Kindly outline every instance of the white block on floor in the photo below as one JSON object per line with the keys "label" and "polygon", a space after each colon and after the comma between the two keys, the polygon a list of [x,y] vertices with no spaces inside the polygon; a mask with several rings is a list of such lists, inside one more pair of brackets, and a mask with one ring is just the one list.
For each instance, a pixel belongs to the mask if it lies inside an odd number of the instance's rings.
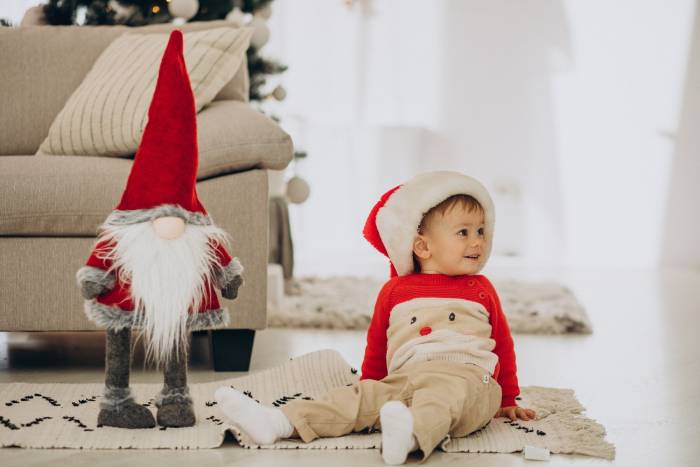
{"label": "white block on floor", "polygon": [[523,450],[524,458],[528,460],[533,460],[548,461],[550,458],[550,451],[545,448],[541,448],[529,445],[525,445]]}

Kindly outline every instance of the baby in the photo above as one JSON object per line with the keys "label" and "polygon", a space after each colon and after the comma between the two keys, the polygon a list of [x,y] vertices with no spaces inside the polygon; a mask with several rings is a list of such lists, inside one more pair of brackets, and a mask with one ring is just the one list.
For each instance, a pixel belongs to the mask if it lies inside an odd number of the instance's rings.
{"label": "baby", "polygon": [[479,274],[490,254],[494,227],[494,206],[486,189],[476,179],[454,172],[430,172],[418,176],[406,183],[387,192],[374,207],[365,225],[364,234],[371,244],[390,259],[392,277],[380,291],[367,335],[367,344],[359,384],[332,389],[319,400],[295,400],[280,408],[265,407],[230,387],[222,387],[215,393],[221,409],[258,444],[270,444],[281,438],[299,437],[306,443],[320,437],[334,437],[370,429],[382,429],[382,457],[387,464],[404,464],[410,452],[418,450],[422,461],[448,436],[463,437],[485,426],[495,417],[529,420],[535,418],[535,411],[517,406],[515,399],[519,392],[512,338],[495,289],[487,278]]}

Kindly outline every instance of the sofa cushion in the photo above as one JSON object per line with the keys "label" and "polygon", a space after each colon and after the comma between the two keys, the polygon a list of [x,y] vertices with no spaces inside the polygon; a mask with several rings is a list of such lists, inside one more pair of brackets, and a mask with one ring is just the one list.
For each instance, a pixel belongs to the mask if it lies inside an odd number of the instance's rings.
{"label": "sofa cushion", "polygon": [[[145,32],[164,33],[177,26],[170,24],[159,24],[133,28],[122,26],[42,26],[18,28],[0,28],[0,54],[2,61],[0,68],[0,141],[0,155],[19,154],[34,154],[48,133],[49,127],[70,96],[79,85],[98,57],[113,40],[126,32],[141,33]],[[242,66],[234,77],[214,99],[247,99],[248,91],[247,67]],[[226,21],[189,22],[179,27],[185,32],[222,27],[236,27],[233,23]]]}
{"label": "sofa cushion", "polygon": [[293,156],[293,144],[291,138],[273,121],[244,102],[236,101],[215,101],[197,115],[199,156],[200,162],[198,173],[199,178],[207,178],[231,172],[255,168],[262,168],[280,170],[286,168]]}
{"label": "sofa cushion", "polygon": [[244,102],[248,102],[250,85],[247,62],[247,56],[244,56],[243,62],[234,76],[217,95],[213,100],[236,100]]}
{"label": "sofa cushion", "polygon": [[43,156],[0,156],[0,234],[7,235],[76,236],[95,235],[97,226],[103,222],[107,213],[116,206],[130,169],[131,161],[124,159],[77,156],[51,157]]}
{"label": "sofa cushion", "polygon": [[[146,125],[149,109],[159,73],[160,62],[169,39],[169,34],[142,34],[126,33],[116,39],[104,50],[80,85],[71,96],[50,127],[48,135],[38,150],[41,154],[123,156],[135,153],[138,147]],[[184,57],[195,102],[195,109],[198,113],[205,105],[209,104],[240,67],[252,33],[252,29],[219,28],[184,33]]]}
{"label": "sofa cushion", "polygon": [[[82,156],[50,156],[17,155],[0,157],[0,235],[61,236],[94,236],[97,228],[118,203],[131,167],[132,159]],[[273,122],[244,103],[235,101],[216,101],[198,115],[198,143],[200,153],[198,175],[199,181],[234,172],[238,172],[254,168],[279,169],[286,167],[292,157],[292,143],[288,135]]]}

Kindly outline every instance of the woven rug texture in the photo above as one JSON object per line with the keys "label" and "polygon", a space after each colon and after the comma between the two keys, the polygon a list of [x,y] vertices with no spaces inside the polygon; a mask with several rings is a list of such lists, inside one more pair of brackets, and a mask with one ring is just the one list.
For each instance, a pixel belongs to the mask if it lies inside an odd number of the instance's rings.
{"label": "woven rug texture", "polygon": [[[239,443],[246,448],[257,448],[218,408],[214,396],[215,390],[224,384],[239,390],[264,404],[278,407],[293,399],[306,398],[317,399],[331,388],[354,383],[358,380],[357,370],[353,368],[335,350],[321,350],[292,359],[284,365],[233,379],[190,385],[197,419],[195,426],[187,428],[122,429],[96,426],[103,384],[48,384],[12,383],[0,385],[0,447],[105,449],[128,448],[153,448],[184,449],[215,448],[222,445],[226,431],[231,431]],[[526,445],[548,448],[553,453],[573,453],[611,459],[615,456],[614,446],[605,440],[605,428],[582,414],[585,409],[576,399],[573,390],[538,387],[523,387],[519,403],[537,411],[539,420],[511,422],[503,418],[494,419],[485,428],[464,438],[446,439],[440,448],[448,452],[492,452],[507,453],[520,451]],[[380,447],[381,433],[375,432],[320,439],[306,445],[299,440],[285,440],[269,446],[259,446],[264,449],[372,449]],[[132,384],[135,400],[155,411],[153,398],[161,388],[160,384]]]}

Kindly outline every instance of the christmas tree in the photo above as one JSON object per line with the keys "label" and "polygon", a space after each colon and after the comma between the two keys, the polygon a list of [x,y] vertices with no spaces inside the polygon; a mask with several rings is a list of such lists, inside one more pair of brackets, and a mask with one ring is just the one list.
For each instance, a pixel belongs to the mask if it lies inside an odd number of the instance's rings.
{"label": "christmas tree", "polygon": [[[42,8],[47,23],[53,25],[112,25],[141,26],[149,24],[172,22],[174,18],[171,14],[170,7],[172,3],[180,0],[51,0]],[[226,19],[236,7],[238,14],[255,14],[267,10],[269,16],[269,7],[273,0],[198,0],[188,0],[189,4],[199,5],[196,14],[187,21],[206,21]],[[264,93],[263,89],[269,76],[281,73],[286,70],[286,66],[261,56],[259,52],[260,44],[253,43],[247,52],[248,69],[250,78],[250,87],[249,96],[251,101],[259,101],[272,95],[279,99],[285,92],[279,87],[271,93]],[[82,19],[79,13],[84,13]],[[263,24],[258,27],[267,27]]]}

